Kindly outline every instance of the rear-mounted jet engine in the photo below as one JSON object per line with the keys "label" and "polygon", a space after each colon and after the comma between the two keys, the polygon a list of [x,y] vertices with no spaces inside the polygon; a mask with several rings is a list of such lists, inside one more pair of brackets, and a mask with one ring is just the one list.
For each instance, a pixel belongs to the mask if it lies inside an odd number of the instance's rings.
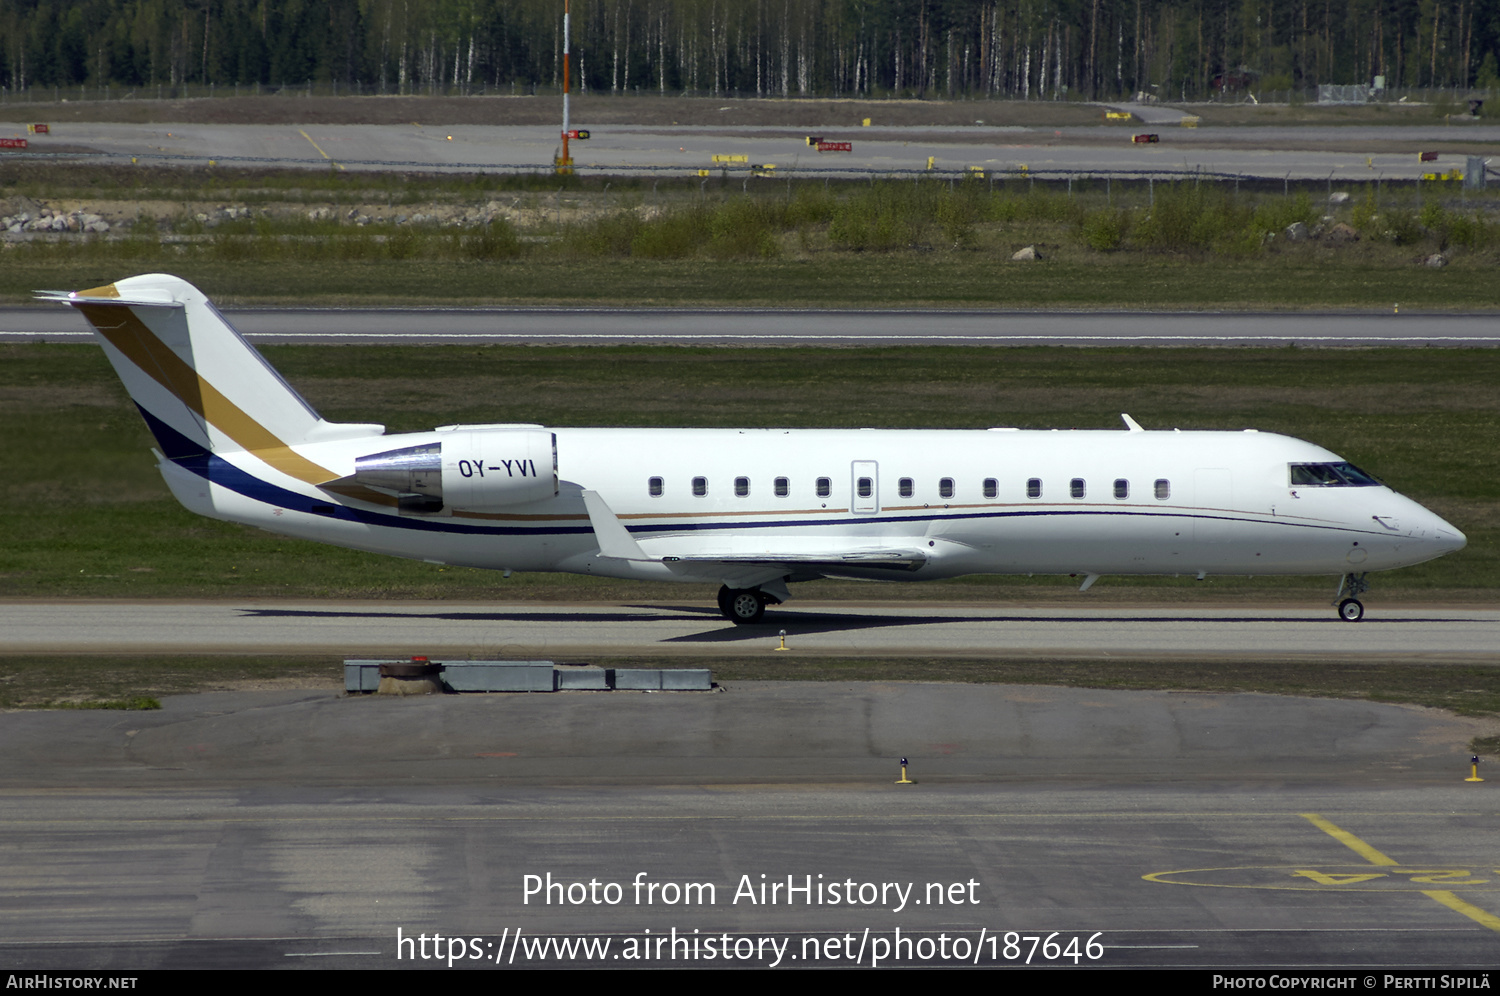
{"label": "rear-mounted jet engine", "polygon": [[397,497],[400,512],[412,514],[437,514],[446,508],[477,511],[552,499],[558,492],[555,433],[539,429],[459,430],[444,432],[440,440],[364,456],[356,459],[354,474],[331,484],[336,485],[360,485]]}

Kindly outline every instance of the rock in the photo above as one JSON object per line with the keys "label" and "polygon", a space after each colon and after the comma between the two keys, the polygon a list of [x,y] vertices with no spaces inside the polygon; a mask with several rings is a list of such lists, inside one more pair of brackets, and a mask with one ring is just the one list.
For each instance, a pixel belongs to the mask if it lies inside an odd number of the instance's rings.
{"label": "rock", "polygon": [[1328,200],[1329,204],[1339,205],[1347,203],[1350,198],[1349,192],[1334,192],[1329,195]]}
{"label": "rock", "polygon": [[1286,227],[1285,234],[1288,240],[1296,242],[1306,240],[1309,236],[1309,232],[1307,226],[1302,221],[1297,221]]}
{"label": "rock", "polygon": [[1346,223],[1340,222],[1332,226],[1328,231],[1325,237],[1328,242],[1342,243],[1358,241],[1360,237],[1358,232]]}
{"label": "rock", "polygon": [[1447,259],[1442,253],[1434,253],[1425,257],[1423,261],[1423,265],[1430,268],[1440,268],[1445,266],[1449,263]]}
{"label": "rock", "polygon": [[1019,261],[1038,260],[1043,258],[1034,245],[1029,245],[1019,250],[1012,255],[1011,259]]}

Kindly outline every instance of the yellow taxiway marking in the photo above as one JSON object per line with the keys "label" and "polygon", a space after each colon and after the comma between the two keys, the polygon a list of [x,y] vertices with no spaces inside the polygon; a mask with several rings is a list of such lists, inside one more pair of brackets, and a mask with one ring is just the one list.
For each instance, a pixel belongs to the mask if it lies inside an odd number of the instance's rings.
{"label": "yellow taxiway marking", "polygon": [[305,130],[298,129],[300,134],[322,155],[325,160],[329,160],[337,169],[344,170],[343,166],[336,162],[332,161],[331,157],[309,136]]}
{"label": "yellow taxiway marking", "polygon": [[1384,866],[1395,866],[1399,863],[1363,841],[1354,835],[1315,814],[1300,814],[1315,826],[1360,855],[1372,864]]}
{"label": "yellow taxiway marking", "polygon": [[[1309,822],[1363,857],[1372,864],[1382,866],[1394,866],[1398,863],[1361,839],[1315,814],[1302,814]],[[1423,890],[1424,895],[1494,931],[1500,932],[1500,918],[1460,899],[1453,892],[1442,890]]]}

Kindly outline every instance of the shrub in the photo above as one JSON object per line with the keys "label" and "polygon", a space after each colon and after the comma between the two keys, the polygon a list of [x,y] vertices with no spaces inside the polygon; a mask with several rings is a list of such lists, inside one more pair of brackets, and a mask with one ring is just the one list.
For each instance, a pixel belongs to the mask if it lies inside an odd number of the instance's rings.
{"label": "shrub", "polygon": [[1110,209],[1106,208],[1090,212],[1084,216],[1080,224],[1080,230],[1084,242],[1089,248],[1099,251],[1112,251],[1121,248],[1124,243],[1129,227],[1129,213],[1123,209]]}

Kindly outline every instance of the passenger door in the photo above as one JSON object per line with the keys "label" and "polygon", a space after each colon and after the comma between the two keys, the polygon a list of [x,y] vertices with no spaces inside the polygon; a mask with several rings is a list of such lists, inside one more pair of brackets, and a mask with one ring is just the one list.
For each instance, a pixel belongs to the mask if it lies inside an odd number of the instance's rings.
{"label": "passenger door", "polygon": [[877,514],[879,509],[878,464],[874,461],[853,461],[851,471],[851,499],[850,512],[856,514]]}

